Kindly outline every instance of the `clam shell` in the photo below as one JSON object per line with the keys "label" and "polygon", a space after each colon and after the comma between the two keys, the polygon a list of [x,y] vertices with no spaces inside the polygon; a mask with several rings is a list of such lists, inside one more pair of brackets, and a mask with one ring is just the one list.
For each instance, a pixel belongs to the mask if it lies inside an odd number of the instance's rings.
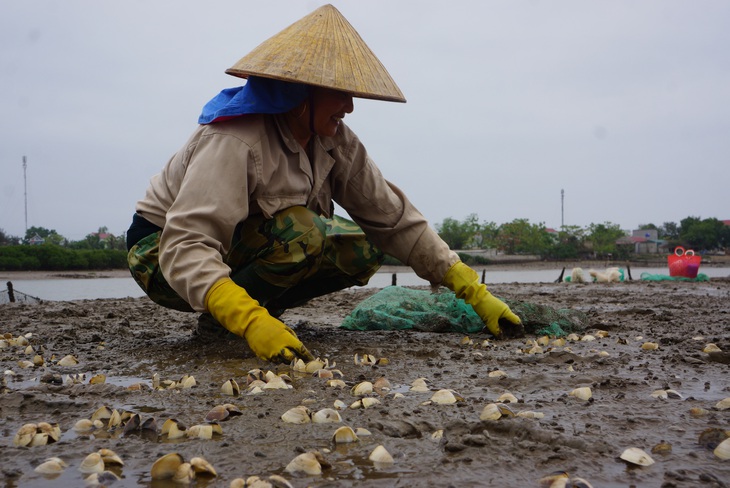
{"label": "clam shell", "polygon": [[186,428],[182,425],[175,419],[167,419],[163,424],[161,430],[161,434],[167,435],[168,440],[172,440],[181,438],[186,435]]}
{"label": "clam shell", "polygon": [[703,352],[707,353],[714,352],[719,352],[723,351],[715,344],[713,343],[709,343],[703,348]]}
{"label": "clam shell", "polygon": [[202,457],[195,457],[190,460],[190,464],[197,476],[198,475],[207,475],[215,477],[217,473],[215,469],[207,460]]}
{"label": "clam shell", "polygon": [[489,378],[499,378],[507,376],[507,373],[501,370],[496,370],[489,372],[488,375]]}
{"label": "clam shell", "polygon": [[107,421],[111,418],[112,414],[112,410],[106,406],[102,406],[93,413],[91,417],[91,421],[98,420]]}
{"label": "clam shell", "polygon": [[414,380],[411,385],[410,391],[417,392],[426,392],[430,391],[425,378],[419,378],[415,380]]}
{"label": "clam shell", "polygon": [[373,393],[373,384],[368,381],[364,381],[355,385],[351,390],[351,394],[355,396],[362,396]]}
{"label": "clam shell", "polygon": [[347,404],[344,402],[338,399],[339,400],[335,400],[333,404],[334,408],[338,410],[343,410],[347,408]]}
{"label": "clam shell", "polygon": [[490,403],[485,406],[480,415],[480,420],[497,420],[501,418],[502,414],[498,405],[494,403]]}
{"label": "clam shell", "polygon": [[590,387],[580,387],[575,389],[570,392],[570,396],[572,396],[582,400],[589,400],[592,396],[592,391]]}
{"label": "clam shell", "polygon": [[190,463],[182,463],[177,469],[172,478],[173,482],[180,484],[190,484],[195,477],[195,472]]}
{"label": "clam shell", "polygon": [[518,400],[516,396],[511,393],[507,392],[505,392],[497,398],[497,402],[500,403],[518,403]]}
{"label": "clam shell", "polygon": [[342,421],[342,419],[338,411],[330,408],[325,408],[318,411],[313,414],[311,419],[313,423],[338,423]]}
{"label": "clam shell", "polygon": [[67,466],[67,464],[59,458],[55,457],[53,458],[49,458],[34,469],[35,472],[46,475],[57,475],[61,473]]}
{"label": "clam shell", "polygon": [[120,457],[113,451],[109,449],[103,448],[96,452],[98,452],[102,459],[105,465],[117,465],[122,466],[125,464]]}
{"label": "clam shell", "polygon": [[655,342],[644,342],[641,347],[642,350],[650,351],[659,349],[659,344]]}
{"label": "clam shell", "polygon": [[181,379],[180,384],[181,388],[186,389],[192,388],[193,387],[197,385],[195,378],[191,375],[186,375]]}
{"label": "clam shell", "polygon": [[93,431],[95,427],[93,421],[89,419],[79,419],[74,425],[73,430],[80,433]]}
{"label": "clam shell", "polygon": [[265,390],[268,389],[288,389],[292,387],[285,382],[283,378],[279,376],[275,376],[267,381],[267,383],[261,388]]}
{"label": "clam shell", "polygon": [[383,445],[378,445],[371,453],[368,459],[375,463],[386,464],[390,464],[394,463],[394,460],[390,453],[386,449]]}
{"label": "clam shell", "polygon": [[357,434],[353,430],[353,429],[347,426],[344,426],[337,429],[334,433],[332,439],[335,444],[350,443],[357,442],[358,440]]}
{"label": "clam shell", "polygon": [[539,486],[542,488],[565,488],[569,479],[568,473],[564,471],[555,471],[539,479]]}
{"label": "clam shell", "polygon": [[381,402],[376,398],[369,397],[365,397],[352,403],[350,406],[351,409],[357,409],[361,408],[365,409],[373,406]]}
{"label": "clam shell", "polygon": [[79,362],[77,358],[76,358],[72,355],[66,355],[56,363],[60,366],[69,367],[78,365]]}
{"label": "clam shell", "polygon": [[442,389],[434,393],[431,398],[431,401],[435,403],[444,405],[449,404],[454,404],[458,401],[456,397],[452,391],[446,389]]}
{"label": "clam shell", "polygon": [[90,454],[86,456],[78,468],[80,472],[85,473],[83,474],[99,473],[103,472],[105,468],[103,459],[101,455],[97,452]]}
{"label": "clam shell", "polygon": [[151,478],[155,480],[172,479],[175,475],[178,469],[184,462],[183,456],[177,453],[171,453],[161,457],[154,462],[151,468]]}
{"label": "clam shell", "polygon": [[654,464],[654,460],[645,452],[639,448],[631,447],[624,450],[620,457],[623,460],[632,464],[643,466],[649,466]]}
{"label": "clam shell", "polygon": [[226,420],[229,416],[229,410],[223,405],[216,406],[208,412],[205,418],[206,421],[216,421],[214,422]]}
{"label": "clam shell", "polygon": [[285,468],[285,472],[295,473],[299,472],[311,475],[320,475],[322,472],[322,466],[314,452],[306,452],[295,457]]}
{"label": "clam shell", "polygon": [[221,388],[221,392],[225,395],[232,396],[236,396],[240,395],[240,389],[238,383],[233,379],[229,379],[223,384]]}
{"label": "clam shell", "polygon": [[296,424],[300,424],[309,423],[311,420],[310,412],[308,408],[300,405],[289,410],[284,413],[281,417],[284,422]]}
{"label": "clam shell", "polygon": [[723,441],[717,445],[713,452],[715,456],[723,460],[727,460],[730,459],[730,438]]}
{"label": "clam shell", "polygon": [[332,379],[327,381],[327,385],[330,387],[337,388],[344,388],[347,386],[345,382],[343,380],[339,379]]}
{"label": "clam shell", "polygon": [[715,406],[716,409],[721,411],[730,409],[730,397],[728,397],[718,402]]}
{"label": "clam shell", "polygon": [[193,425],[185,431],[188,438],[212,439],[215,432],[213,424],[201,424],[197,425]]}
{"label": "clam shell", "polygon": [[37,424],[29,423],[22,426],[17,432],[12,443],[16,446],[28,446],[31,442],[37,431]]}
{"label": "clam shell", "polygon": [[45,445],[49,443],[49,434],[41,432],[36,432],[33,436],[28,446],[31,447],[40,446]]}

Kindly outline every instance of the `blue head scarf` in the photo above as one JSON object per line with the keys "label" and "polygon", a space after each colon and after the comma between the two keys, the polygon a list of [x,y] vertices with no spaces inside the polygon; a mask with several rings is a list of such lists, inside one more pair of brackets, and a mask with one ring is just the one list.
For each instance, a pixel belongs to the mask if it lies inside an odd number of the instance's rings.
{"label": "blue head scarf", "polygon": [[203,125],[223,121],[246,114],[274,114],[287,112],[301,103],[308,97],[309,89],[308,85],[260,77],[250,76],[244,86],[224,89],[205,105],[199,118],[198,123]]}

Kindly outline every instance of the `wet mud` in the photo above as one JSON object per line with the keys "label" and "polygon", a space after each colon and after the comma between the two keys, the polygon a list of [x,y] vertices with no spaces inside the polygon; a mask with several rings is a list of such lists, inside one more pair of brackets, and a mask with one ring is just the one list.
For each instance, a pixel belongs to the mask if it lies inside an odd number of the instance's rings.
{"label": "wet mud", "polygon": [[[15,338],[27,335],[28,345],[8,344],[0,350],[3,379],[0,408],[0,476],[4,486],[81,486],[92,481],[78,470],[87,455],[102,449],[113,449],[125,464],[106,467],[118,477],[106,486],[182,486],[171,481],[152,481],[151,466],[162,455],[177,452],[187,461],[202,456],[214,466],[218,477],[196,476],[190,486],[228,487],[235,478],[282,476],[294,487],[383,486],[540,486],[540,479],[557,471],[588,481],[594,487],[730,487],[730,462],[713,455],[713,448],[730,432],[730,410],[719,409],[716,404],[730,395],[730,279],[717,279],[706,283],[660,282],[508,284],[491,287],[493,292],[505,298],[580,310],[589,315],[592,324],[575,341],[535,345],[536,336],[493,342],[488,335],[399,331],[349,332],[337,327],[359,302],[377,290],[348,290],[317,299],[282,316],[316,356],[327,360],[329,369],[340,370],[345,386],[330,386],[327,379],[256,359],[241,339],[196,334],[198,315],[165,310],[142,298],[0,305],[0,333]],[[220,404],[234,404],[241,413],[219,422],[222,433],[206,439],[185,436],[172,440],[159,432],[165,420],[174,419],[187,428],[204,423],[209,410]],[[89,419],[101,406],[138,414],[141,421],[154,419],[157,429],[103,427],[79,433],[73,429],[79,419]],[[13,445],[16,434],[25,423],[57,423],[62,433],[57,441],[31,447]],[[311,412],[334,407],[339,399],[341,423],[289,424],[280,418],[287,410],[304,404]],[[247,372],[256,369],[289,375],[291,389],[265,389],[254,395],[247,390]],[[380,401],[367,408],[349,408],[358,398],[350,392],[356,384],[385,377],[390,386],[367,395]],[[496,420],[482,420],[482,411],[508,392],[518,401],[506,404],[514,414],[537,411],[539,419],[506,414]],[[285,470],[294,457],[307,452],[319,452],[323,473],[310,475]],[[649,466],[632,465],[619,457],[629,447],[641,448],[656,462]],[[333,444],[332,435],[341,425],[361,429],[357,443]],[[68,466],[56,475],[39,474],[33,470],[51,456],[61,458]],[[456,404],[437,404],[430,399],[440,389],[454,390]],[[393,463],[372,462],[369,455],[381,444],[392,456]],[[241,386],[240,396],[225,396],[220,387],[231,378]],[[166,388],[186,375],[194,376],[195,386]],[[574,388],[589,387],[593,396],[586,400],[570,395]],[[379,364],[355,364],[354,357],[387,358]],[[413,381],[424,377],[428,391],[412,391]],[[79,359],[75,366],[58,364],[67,354]],[[91,377],[103,373],[106,381],[90,384]],[[32,366],[18,361],[38,361],[41,355],[44,365]],[[720,351],[703,352],[710,342]],[[664,399],[656,390],[674,390]],[[162,386],[153,389],[154,374]]]}

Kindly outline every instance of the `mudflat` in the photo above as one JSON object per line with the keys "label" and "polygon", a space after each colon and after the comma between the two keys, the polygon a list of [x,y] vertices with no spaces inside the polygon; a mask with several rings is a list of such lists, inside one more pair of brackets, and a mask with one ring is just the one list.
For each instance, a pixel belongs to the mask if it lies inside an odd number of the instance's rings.
{"label": "mudflat", "polygon": [[[94,482],[78,469],[88,454],[111,448],[125,464],[106,464],[118,479],[106,486],[182,486],[171,481],[152,480],[152,463],[168,453],[179,453],[185,461],[202,456],[214,466],[217,477],[196,476],[193,486],[229,486],[234,479],[255,476],[284,485],[271,475],[282,476],[292,487],[387,486],[542,486],[540,480],[557,471],[571,479],[582,478],[594,487],[722,487],[730,485],[730,463],[712,452],[730,431],[730,411],[720,402],[730,396],[730,280],[723,278],[704,282],[660,282],[501,284],[490,288],[503,298],[586,312],[591,326],[565,343],[533,336],[496,342],[487,334],[430,333],[411,331],[349,332],[338,327],[357,304],[378,290],[351,289],[320,298],[281,316],[335,377],[322,377],[256,359],[241,338],[219,334],[197,335],[198,315],[166,310],[143,298],[0,304],[0,333],[11,339],[0,351],[0,364],[5,372],[0,397],[0,475],[5,486],[79,486]],[[203,424],[213,407],[226,404],[232,414],[219,422],[221,432],[208,439],[185,434],[176,440],[161,432],[166,419],[175,419],[183,429]],[[74,429],[79,420],[91,418],[103,406],[155,423],[157,428],[109,427],[109,420],[82,432]],[[29,448],[13,443],[23,424],[57,423],[61,435]],[[340,422],[291,424],[282,420],[283,413],[302,405],[311,413],[338,407]],[[253,369],[287,375],[285,389],[262,388],[254,394],[248,387]],[[291,472],[285,469],[296,456],[316,451],[322,474]],[[351,408],[360,398],[350,390],[365,381],[379,385],[366,396],[379,401],[368,408]],[[360,429],[356,443],[333,444],[334,430],[343,426]],[[654,463],[644,467],[620,459],[627,448],[640,448]],[[68,465],[58,474],[41,474],[33,470],[52,456]],[[368,457],[380,445],[394,458],[392,463],[373,462]],[[431,399],[438,390],[453,390],[455,403],[440,404]],[[504,403],[501,418],[491,420],[483,413],[491,403]],[[232,378],[240,385],[240,393],[229,397],[221,387]],[[570,394],[578,388],[590,388],[591,396],[585,400]],[[179,382],[186,375],[194,377],[194,386],[185,389]],[[414,391],[413,383],[425,378],[426,391]],[[62,365],[67,354],[76,357],[78,364]],[[372,364],[363,358],[386,359]]]}

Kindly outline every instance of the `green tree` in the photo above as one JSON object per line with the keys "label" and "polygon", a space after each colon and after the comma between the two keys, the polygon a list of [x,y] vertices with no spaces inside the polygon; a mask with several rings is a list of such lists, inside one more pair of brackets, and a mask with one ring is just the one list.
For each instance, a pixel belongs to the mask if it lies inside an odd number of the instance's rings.
{"label": "green tree", "polygon": [[531,224],[528,219],[516,219],[511,222],[500,226],[497,238],[498,247],[509,254],[528,254],[545,255],[551,247],[552,242],[544,224]]}
{"label": "green tree", "polygon": [[712,250],[720,248],[725,226],[722,222],[715,218],[710,218],[702,220],[695,217],[687,217],[681,221],[680,234],[680,239],[685,246],[689,246],[696,251],[705,250]]}
{"label": "green tree", "polygon": [[21,241],[19,237],[9,235],[3,230],[5,229],[0,229],[0,246],[18,245]]}
{"label": "green tree", "polygon": [[584,229],[578,226],[563,226],[558,233],[557,237],[551,244],[544,257],[555,259],[575,259],[580,257],[585,251],[585,233]]}
{"label": "green tree", "polygon": [[619,238],[623,237],[627,234],[622,230],[618,224],[613,224],[609,222],[599,224],[590,224],[588,228],[588,233],[587,240],[591,242],[593,250],[596,256],[603,257],[610,255],[618,256],[618,249],[616,242]]}
{"label": "green tree", "polygon": [[477,214],[470,214],[464,221],[460,222],[450,217],[443,220],[441,224],[436,224],[436,229],[440,237],[448,244],[451,249],[465,249],[473,245],[475,236],[481,236],[481,225],[479,224]]}
{"label": "green tree", "polygon": [[679,239],[680,233],[680,228],[676,223],[672,222],[665,222],[659,229],[659,236],[664,239],[669,240],[675,240]]}
{"label": "green tree", "polygon": [[48,229],[41,227],[31,226],[33,227],[28,228],[26,232],[25,237],[23,242],[28,243],[36,234],[45,240],[45,243],[49,243],[58,245],[65,241],[64,237],[57,233],[56,230]]}

